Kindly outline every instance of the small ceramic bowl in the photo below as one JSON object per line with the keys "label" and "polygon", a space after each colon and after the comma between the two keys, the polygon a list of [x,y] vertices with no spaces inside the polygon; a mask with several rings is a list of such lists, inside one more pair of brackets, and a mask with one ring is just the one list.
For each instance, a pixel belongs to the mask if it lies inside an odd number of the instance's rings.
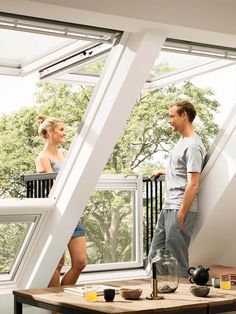
{"label": "small ceramic bowl", "polygon": [[112,302],[114,300],[115,296],[115,289],[110,289],[110,288],[108,289],[104,289],[104,298],[106,301],[107,302]]}
{"label": "small ceramic bowl", "polygon": [[124,299],[133,300],[139,299],[142,293],[142,289],[135,289],[125,288],[121,288],[119,291],[120,294]]}
{"label": "small ceramic bowl", "polygon": [[195,296],[200,297],[205,297],[209,294],[210,288],[209,286],[191,286],[190,289],[191,293]]}

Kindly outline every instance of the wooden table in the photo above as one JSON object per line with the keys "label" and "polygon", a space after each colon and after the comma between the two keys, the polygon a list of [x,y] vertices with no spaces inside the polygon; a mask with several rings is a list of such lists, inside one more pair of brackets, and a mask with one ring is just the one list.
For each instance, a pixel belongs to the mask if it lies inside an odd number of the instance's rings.
{"label": "wooden table", "polygon": [[104,283],[124,287],[142,288],[143,292],[140,300],[124,300],[118,293],[113,302],[105,302],[103,296],[98,296],[96,302],[90,302],[86,301],[80,296],[66,292],[61,288],[31,289],[13,291],[15,305],[14,310],[14,314],[23,314],[23,309],[22,305],[26,304],[48,310],[66,314],[127,314],[132,314],[136,313],[141,314],[155,313],[168,314],[211,314],[236,310],[236,290],[222,290],[211,287],[208,297],[202,298],[193,296],[190,292],[190,284],[181,283],[178,288],[174,293],[167,294],[163,294],[164,300],[147,300],[146,297],[150,296],[151,288],[149,280],[133,280],[129,281]]}

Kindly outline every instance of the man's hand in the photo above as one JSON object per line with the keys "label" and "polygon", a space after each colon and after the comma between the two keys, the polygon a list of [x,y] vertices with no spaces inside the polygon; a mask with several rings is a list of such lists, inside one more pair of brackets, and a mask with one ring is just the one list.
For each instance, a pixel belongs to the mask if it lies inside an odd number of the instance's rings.
{"label": "man's hand", "polygon": [[185,190],[181,207],[179,209],[177,217],[178,223],[180,229],[183,230],[184,226],[184,221],[187,215],[195,197],[198,190],[199,183],[200,177],[200,173],[189,173],[188,172],[187,177],[188,182]]}
{"label": "man's hand", "polygon": [[149,178],[149,179],[153,181],[156,179],[154,178],[158,178],[160,175],[164,175],[165,173],[166,172],[162,169],[160,170],[154,170]]}
{"label": "man's hand", "polygon": [[184,226],[185,216],[182,212],[181,209],[180,209],[177,214],[177,218],[178,224],[180,230],[183,230]]}
{"label": "man's hand", "polygon": [[159,170],[155,170],[153,171],[151,176],[153,176],[157,177],[161,175],[164,175],[165,173],[166,172],[162,169],[157,169]]}
{"label": "man's hand", "polygon": [[165,170],[163,169],[157,169],[159,170],[154,170],[152,174],[153,175],[157,176],[164,175],[165,174]]}

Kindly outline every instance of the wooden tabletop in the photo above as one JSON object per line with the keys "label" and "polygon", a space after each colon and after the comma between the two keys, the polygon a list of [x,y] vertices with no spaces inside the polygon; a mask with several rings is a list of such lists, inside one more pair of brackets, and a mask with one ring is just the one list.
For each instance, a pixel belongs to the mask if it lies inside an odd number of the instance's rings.
{"label": "wooden tabletop", "polygon": [[208,313],[209,308],[215,309],[218,308],[236,308],[236,290],[222,290],[211,287],[209,295],[206,297],[196,297],[191,294],[190,289],[191,284],[180,283],[178,289],[173,293],[163,294],[164,298],[163,300],[147,300],[146,297],[149,297],[151,292],[151,286],[149,280],[133,280],[129,281],[104,283],[123,287],[142,288],[143,292],[139,300],[125,300],[117,293],[113,302],[105,302],[103,296],[98,296],[95,302],[86,301],[83,297],[66,292],[61,288],[31,289],[13,291],[13,294],[24,299],[32,299],[35,303],[40,302],[47,304],[55,305],[62,308],[66,308],[77,309],[79,313],[84,313],[125,314],[129,314],[137,312],[141,314],[152,313]]}

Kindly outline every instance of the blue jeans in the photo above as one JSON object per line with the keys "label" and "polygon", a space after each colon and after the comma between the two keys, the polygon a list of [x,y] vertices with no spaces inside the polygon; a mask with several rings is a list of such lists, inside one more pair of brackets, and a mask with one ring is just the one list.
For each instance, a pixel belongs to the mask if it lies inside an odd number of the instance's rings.
{"label": "blue jeans", "polygon": [[180,273],[180,277],[188,277],[189,260],[188,251],[189,246],[193,230],[197,215],[197,212],[189,212],[185,219],[184,226],[183,230],[180,230],[178,225],[177,216],[178,210],[172,209],[162,209],[156,226],[149,253],[148,257],[150,262],[154,258],[156,254],[156,250],[161,249],[169,249],[177,260],[179,265]]}
{"label": "blue jeans", "polygon": [[72,238],[76,237],[80,237],[85,236],[85,233],[84,229],[83,224],[79,221],[72,235]]}

